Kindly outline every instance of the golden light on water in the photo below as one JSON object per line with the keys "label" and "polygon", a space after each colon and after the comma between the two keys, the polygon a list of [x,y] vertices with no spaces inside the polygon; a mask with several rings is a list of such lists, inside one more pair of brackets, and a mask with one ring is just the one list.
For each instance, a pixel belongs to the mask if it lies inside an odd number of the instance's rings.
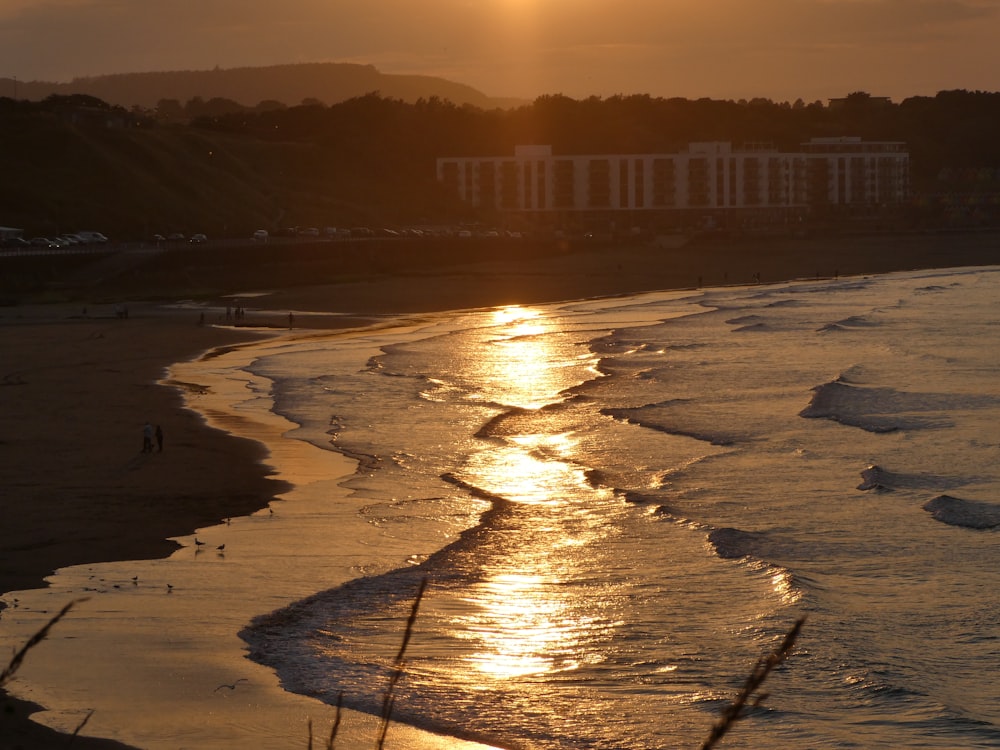
{"label": "golden light on water", "polygon": [[496,325],[524,324],[527,321],[536,320],[542,316],[542,312],[534,309],[517,306],[509,306],[497,309],[493,313],[493,320]]}
{"label": "golden light on water", "polygon": [[516,503],[557,505],[563,502],[563,490],[568,486],[578,486],[586,480],[582,470],[558,460],[543,460],[533,452],[554,444],[564,451],[568,448],[567,436],[558,436],[559,440],[549,441],[550,436],[540,435],[518,436],[518,445],[500,446],[493,450],[471,456],[466,468],[488,487],[490,492]]}
{"label": "golden light on water", "polygon": [[802,597],[802,592],[794,585],[794,581],[790,572],[782,570],[773,574],[771,579],[774,590],[785,604],[793,604],[798,602]]}
{"label": "golden light on water", "polygon": [[482,394],[492,400],[511,406],[531,409],[538,408],[557,399],[559,391],[567,384],[562,380],[563,352],[554,351],[551,342],[541,335],[552,329],[540,311],[527,308],[509,307],[494,311],[493,316],[497,336],[481,354],[475,366],[481,382],[489,383],[492,393]]}
{"label": "golden light on water", "polygon": [[480,584],[474,592],[474,604],[482,614],[471,619],[463,636],[478,643],[466,660],[479,674],[502,680],[570,668],[576,665],[563,659],[558,664],[557,657],[566,647],[565,611],[544,591],[559,582],[541,575],[509,572],[496,575]]}
{"label": "golden light on water", "polygon": [[598,597],[581,597],[579,586],[571,585],[585,574],[587,551],[597,539],[609,533],[604,515],[592,511],[608,497],[591,487],[582,468],[572,460],[578,450],[575,433],[558,427],[557,418],[540,408],[560,402],[565,389],[579,382],[581,363],[574,345],[554,336],[550,320],[540,311],[512,306],[493,312],[492,337],[475,364],[483,396],[525,412],[504,425],[502,439],[490,440],[469,456],[463,471],[469,482],[509,501],[510,506],[489,545],[496,552],[481,564],[478,581],[463,599],[461,608],[452,614],[450,630],[469,647],[460,659],[472,670],[466,678],[474,685],[570,670],[594,655],[593,641],[607,628],[593,621]]}

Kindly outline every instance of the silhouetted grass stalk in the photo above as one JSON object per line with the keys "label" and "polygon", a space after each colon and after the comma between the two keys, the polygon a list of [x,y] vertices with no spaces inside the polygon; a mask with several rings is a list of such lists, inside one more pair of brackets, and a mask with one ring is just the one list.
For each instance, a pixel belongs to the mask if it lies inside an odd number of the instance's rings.
{"label": "silhouetted grass stalk", "polygon": [[790,629],[777,649],[759,660],[748,677],[740,693],[730,706],[724,711],[721,718],[713,727],[701,750],[709,750],[715,746],[734,724],[746,715],[745,710],[748,705],[756,707],[767,697],[768,693],[755,694],[773,669],[785,661],[793,646],[806,619],[802,616]]}
{"label": "silhouetted grass stalk", "polygon": [[73,742],[80,732],[89,721],[94,714],[96,710],[91,709],[80,723],[76,727],[72,733],[69,740],[70,747],[73,743]]}
{"label": "silhouetted grass stalk", "polygon": [[80,598],[71,601],[67,604],[24,644],[21,649],[16,652],[7,666],[0,675],[0,687],[4,686],[15,674],[20,667],[28,652],[43,641],[48,635],[52,627],[58,622],[77,604],[87,600],[84,598]]}
{"label": "silhouetted grass stalk", "polygon": [[381,727],[377,745],[378,750],[382,750],[390,721],[395,699],[395,689],[405,670],[405,653],[412,635],[420,604],[427,585],[427,577],[421,580],[406,626],[402,643],[395,659],[394,668],[384,697],[382,715]]}
{"label": "silhouetted grass stalk", "polygon": [[338,697],[334,721],[331,728],[331,732],[326,745],[326,750],[334,750],[334,745],[341,721],[342,716],[343,690],[338,695]]}

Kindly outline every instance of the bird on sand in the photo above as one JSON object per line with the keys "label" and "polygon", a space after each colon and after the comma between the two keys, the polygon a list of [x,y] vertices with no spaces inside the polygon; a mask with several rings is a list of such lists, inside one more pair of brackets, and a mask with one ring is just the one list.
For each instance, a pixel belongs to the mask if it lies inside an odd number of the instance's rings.
{"label": "bird on sand", "polygon": [[221,684],[212,692],[216,692],[223,688],[227,688],[234,691],[239,683],[249,680],[246,678],[238,678],[234,683],[230,684]]}
{"label": "bird on sand", "polygon": [[196,546],[202,546],[206,543],[202,541],[195,537],[194,542]]}

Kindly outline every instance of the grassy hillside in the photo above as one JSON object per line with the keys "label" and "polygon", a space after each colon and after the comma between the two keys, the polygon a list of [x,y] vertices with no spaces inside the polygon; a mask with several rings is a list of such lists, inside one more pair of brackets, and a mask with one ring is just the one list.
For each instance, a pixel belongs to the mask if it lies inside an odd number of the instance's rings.
{"label": "grassy hillside", "polygon": [[214,133],[181,126],[161,126],[125,119],[121,126],[107,127],[107,118],[79,119],[57,110],[0,111],[0,169],[6,178],[0,182],[0,226],[22,227],[26,236],[48,235],[94,228],[118,239],[145,239],[155,233],[204,232],[211,237],[248,236],[256,228],[276,229],[294,225],[333,226],[379,225],[414,221],[447,208],[431,169],[395,174],[391,180],[373,178],[361,159],[351,166],[321,146],[308,143],[264,142],[251,136]]}

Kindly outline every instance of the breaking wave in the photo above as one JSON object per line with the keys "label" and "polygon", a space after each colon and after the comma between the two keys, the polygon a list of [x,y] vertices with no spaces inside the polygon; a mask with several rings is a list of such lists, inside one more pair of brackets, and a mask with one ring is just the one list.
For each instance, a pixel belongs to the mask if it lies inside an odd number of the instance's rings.
{"label": "breaking wave", "polygon": [[933,518],[945,524],[974,529],[988,529],[1000,526],[1000,506],[995,504],[981,501],[966,500],[946,495],[940,495],[924,504],[923,508],[931,514]]}

